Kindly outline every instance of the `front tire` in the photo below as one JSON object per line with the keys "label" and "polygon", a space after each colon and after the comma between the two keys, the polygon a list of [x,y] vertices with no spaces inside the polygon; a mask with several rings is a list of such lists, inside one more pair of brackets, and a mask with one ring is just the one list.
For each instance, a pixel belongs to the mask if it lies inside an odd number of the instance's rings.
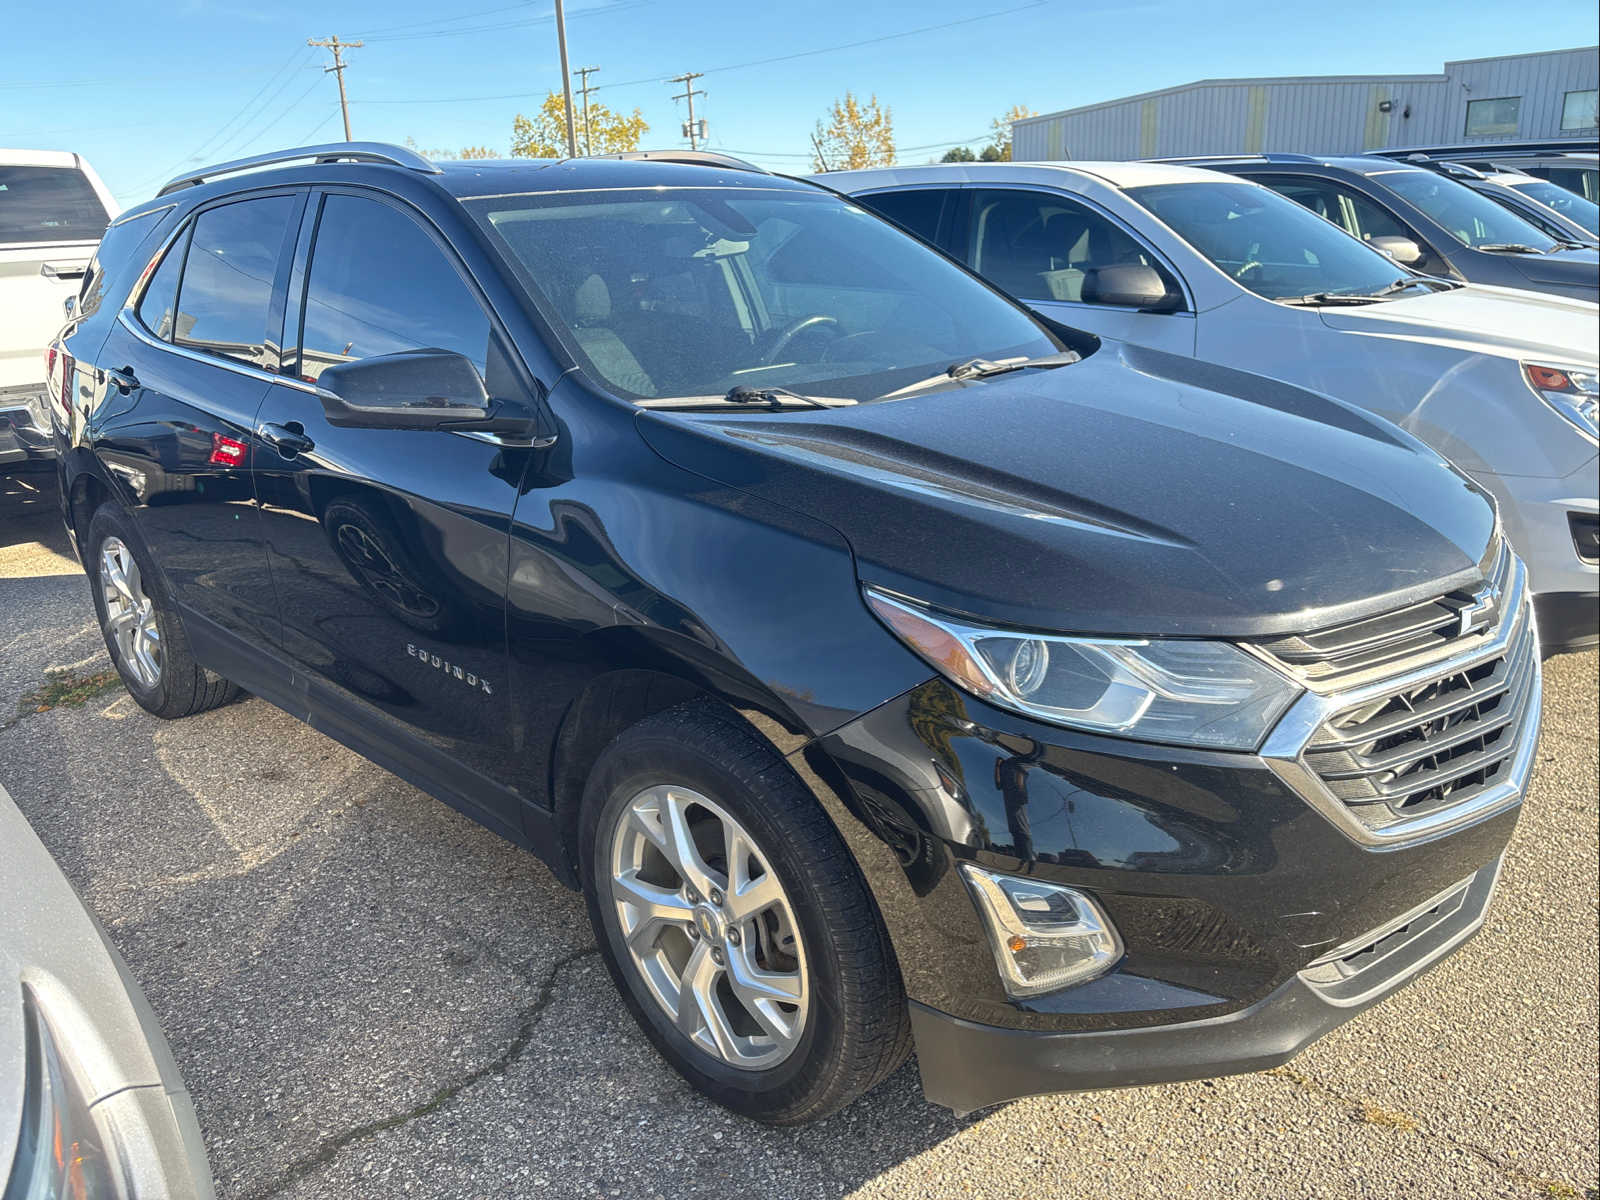
{"label": "front tire", "polygon": [[196,664],[184,630],[158,572],[143,550],[125,514],[109,503],[96,510],[89,523],[84,559],[99,622],[110,656],[129,693],[149,713],[167,720],[189,716],[225,704],[237,694],[236,686]]}
{"label": "front tire", "polygon": [[705,702],[691,702],[647,719],[625,731],[603,752],[587,783],[580,820],[580,860],[590,917],[605,961],[630,1011],[657,1049],[699,1091],[736,1112],[774,1125],[812,1122],[840,1109],[881,1082],[909,1053],[909,1025],[899,973],[877,908],[838,833],[786,763],[741,723]]}

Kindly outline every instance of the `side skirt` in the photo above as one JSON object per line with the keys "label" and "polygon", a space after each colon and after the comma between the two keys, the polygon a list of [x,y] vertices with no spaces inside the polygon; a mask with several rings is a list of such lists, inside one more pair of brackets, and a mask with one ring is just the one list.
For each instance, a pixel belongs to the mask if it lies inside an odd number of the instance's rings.
{"label": "side skirt", "polygon": [[[577,887],[552,811],[533,805],[417,739],[376,727],[323,683],[293,669],[263,648],[251,644],[207,618],[185,609],[181,616],[195,657],[202,665],[279,708],[515,844],[536,854],[567,887]],[[516,827],[495,809],[521,813],[525,828]],[[470,782],[470,791],[451,781]]]}

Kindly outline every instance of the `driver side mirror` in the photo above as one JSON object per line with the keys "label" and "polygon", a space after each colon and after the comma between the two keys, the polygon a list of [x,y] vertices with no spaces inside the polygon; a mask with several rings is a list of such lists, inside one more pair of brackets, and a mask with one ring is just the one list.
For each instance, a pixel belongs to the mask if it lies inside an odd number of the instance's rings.
{"label": "driver side mirror", "polygon": [[1386,255],[1401,266],[1414,267],[1422,261],[1424,256],[1422,249],[1415,241],[1405,237],[1389,235],[1368,238],[1368,245]]}
{"label": "driver side mirror", "polygon": [[490,417],[490,399],[476,367],[462,354],[436,349],[424,349],[371,357],[325,367],[317,381],[328,421],[333,426],[400,429],[432,429],[485,421]]}
{"label": "driver side mirror", "polygon": [[1123,264],[1090,269],[1082,282],[1081,296],[1082,302],[1138,309],[1145,312],[1168,313],[1182,309],[1184,302],[1181,292],[1169,287],[1165,278],[1154,268],[1143,264]]}

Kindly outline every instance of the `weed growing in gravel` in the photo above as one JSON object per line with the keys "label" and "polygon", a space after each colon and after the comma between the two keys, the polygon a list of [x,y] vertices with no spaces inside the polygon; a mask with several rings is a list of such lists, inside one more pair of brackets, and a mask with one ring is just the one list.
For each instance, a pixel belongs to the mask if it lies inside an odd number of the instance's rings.
{"label": "weed growing in gravel", "polygon": [[58,707],[78,707],[96,697],[121,686],[121,680],[116,670],[106,670],[82,676],[69,668],[46,669],[44,684],[26,694],[18,701],[17,716],[22,716],[45,712]]}

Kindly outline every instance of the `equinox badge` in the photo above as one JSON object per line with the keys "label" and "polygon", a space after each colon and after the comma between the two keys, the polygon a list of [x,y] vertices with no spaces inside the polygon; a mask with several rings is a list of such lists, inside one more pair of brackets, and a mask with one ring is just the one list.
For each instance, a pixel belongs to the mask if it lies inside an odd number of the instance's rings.
{"label": "equinox badge", "polygon": [[489,681],[481,678],[457,664],[452,663],[409,642],[406,647],[407,654],[438,670],[442,671],[446,676],[463,682],[469,686],[479,689],[486,695],[492,695],[493,691]]}

